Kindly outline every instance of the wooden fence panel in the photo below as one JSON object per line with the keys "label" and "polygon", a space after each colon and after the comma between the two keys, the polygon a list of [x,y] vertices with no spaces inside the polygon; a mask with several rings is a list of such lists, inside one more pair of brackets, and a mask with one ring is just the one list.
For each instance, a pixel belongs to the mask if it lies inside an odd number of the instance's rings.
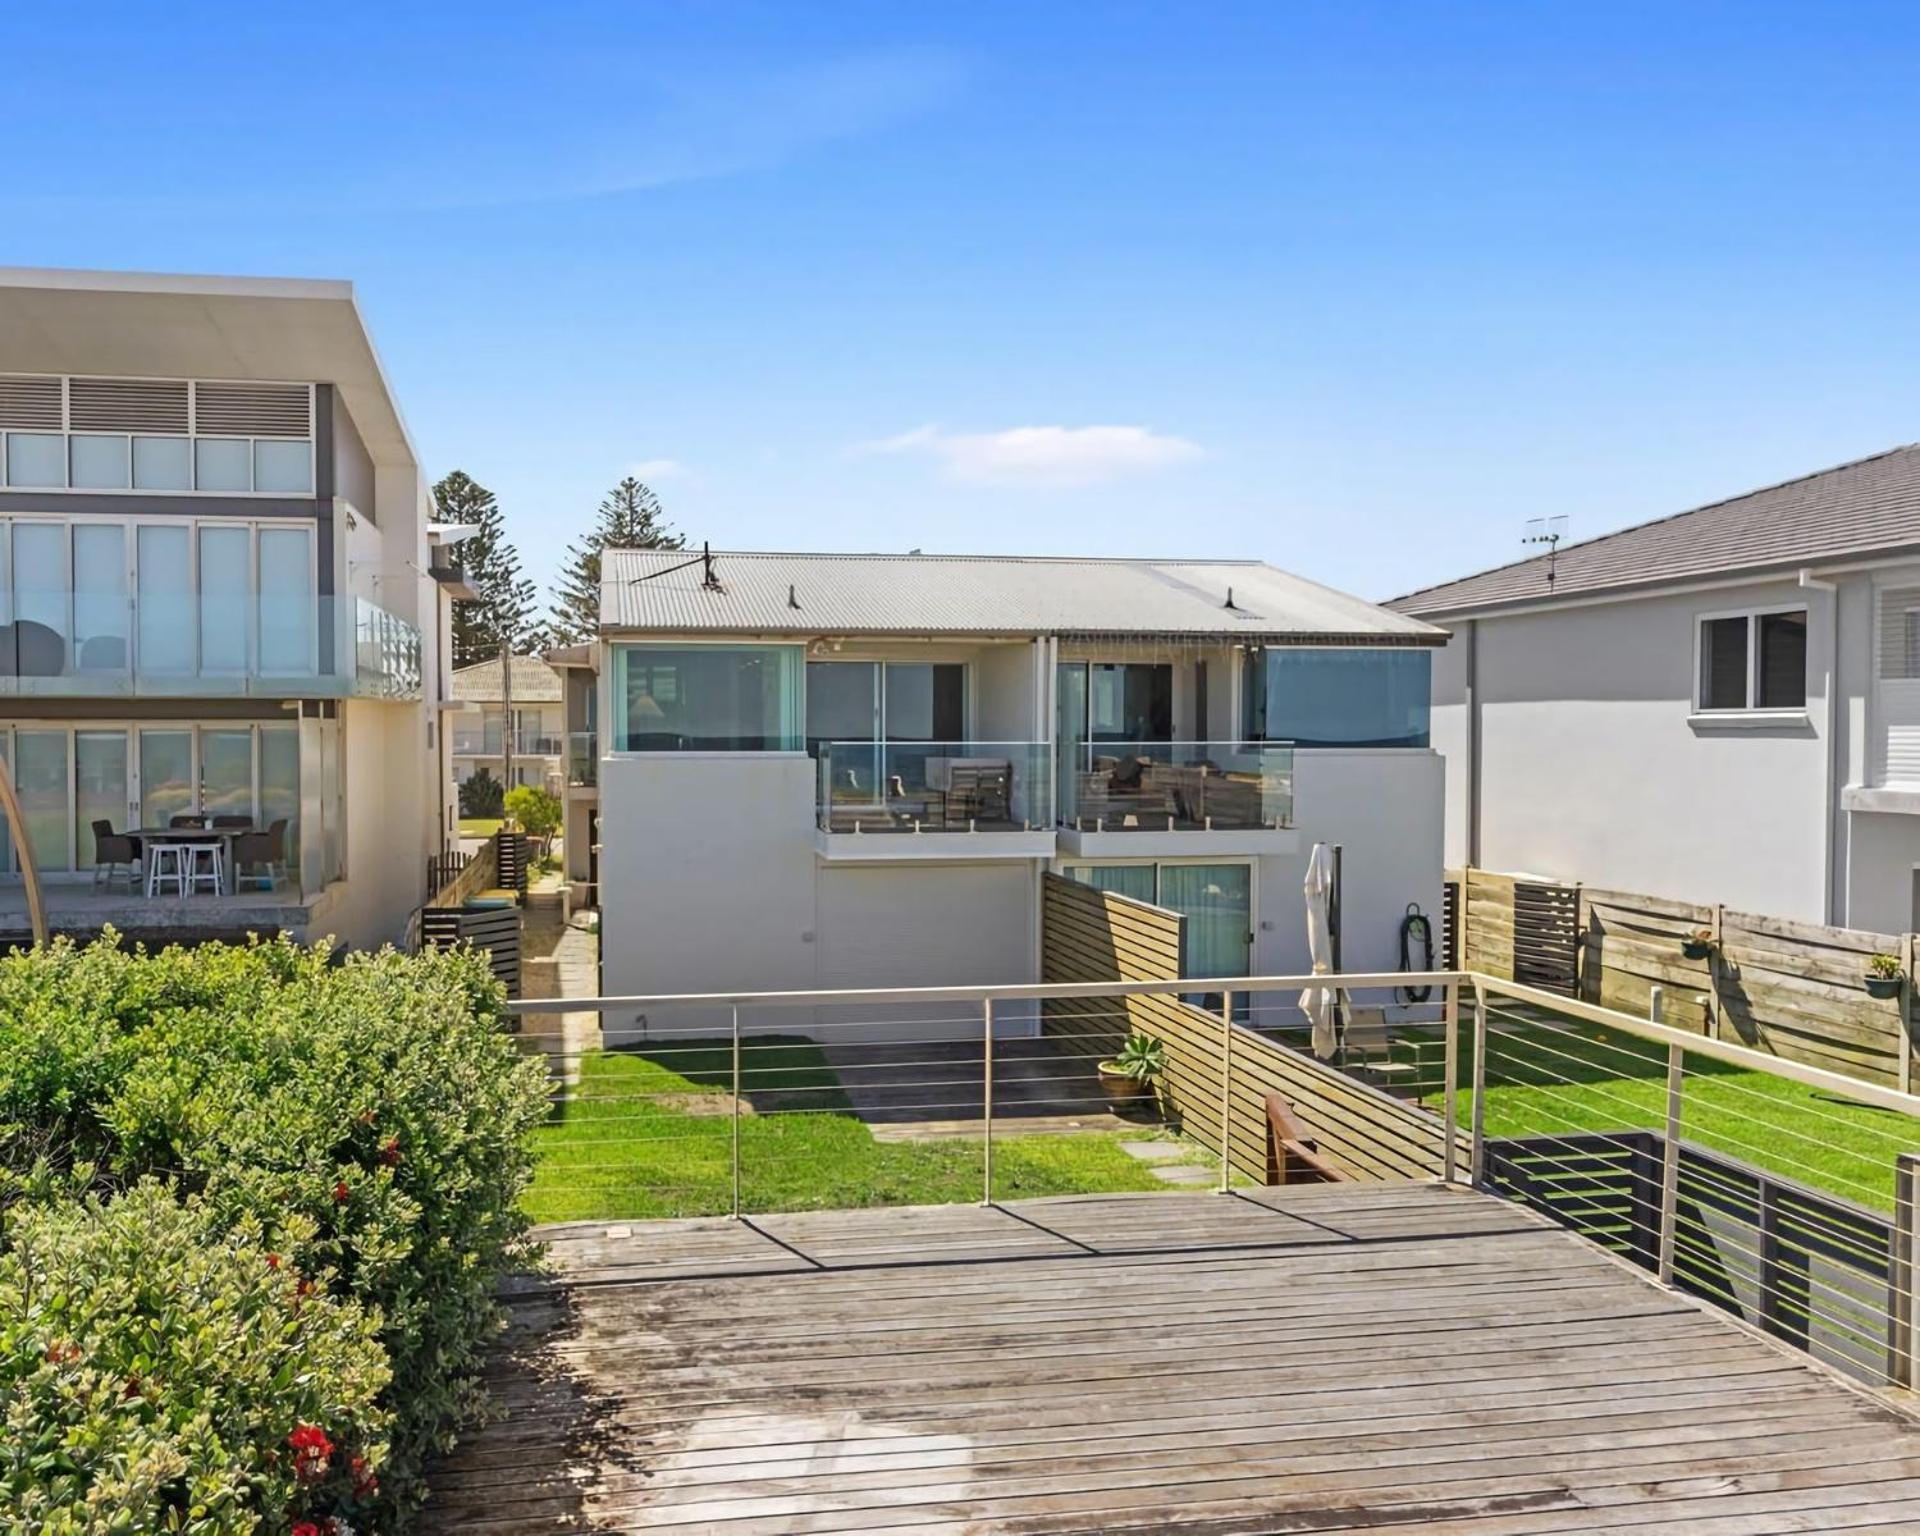
{"label": "wooden fence panel", "polygon": [[[1043,1006],[1043,1032],[1069,1042],[1075,1054],[1115,1051],[1134,1029],[1161,1040],[1167,1055],[1161,1095],[1186,1132],[1214,1150],[1222,1143],[1223,1084],[1230,1081],[1226,1120],[1231,1165],[1236,1171],[1263,1183],[1269,1172],[1267,1094],[1279,1094],[1309,1131],[1322,1158],[1358,1179],[1436,1178],[1442,1166],[1442,1127],[1439,1118],[1212,1012],[1167,994],[1083,1000],[1048,999]],[[1177,980],[1182,919],[1177,914],[1052,874],[1043,880],[1043,979],[1050,982]]]}
{"label": "wooden fence panel", "polygon": [[521,996],[521,914],[517,907],[507,905],[480,909],[427,907],[421,913],[422,940],[434,948],[450,948],[465,942],[487,952],[493,977],[504,985],[510,999]]}
{"label": "wooden fence panel", "polygon": [[[1528,938],[1529,925],[1546,912],[1554,936],[1569,932],[1562,915],[1571,905],[1578,948],[1579,997],[1602,1006],[1645,1017],[1656,986],[1663,990],[1663,1018],[1676,1027],[1726,1038],[1794,1060],[1911,1092],[1920,1087],[1916,1069],[1912,982],[1893,998],[1873,998],[1864,987],[1866,964],[1873,954],[1897,955],[1912,975],[1914,937],[1846,929],[1632,892],[1545,884],[1483,870],[1449,872],[1464,907],[1462,968],[1512,980],[1539,955],[1542,941]],[[1715,940],[1708,956],[1688,959],[1682,946],[1699,929]]]}

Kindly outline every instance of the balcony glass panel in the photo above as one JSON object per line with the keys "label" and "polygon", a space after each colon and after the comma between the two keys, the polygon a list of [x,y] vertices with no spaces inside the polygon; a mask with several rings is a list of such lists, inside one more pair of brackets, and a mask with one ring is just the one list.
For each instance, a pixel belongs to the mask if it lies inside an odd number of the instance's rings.
{"label": "balcony glass panel", "polygon": [[596,733],[590,730],[570,732],[568,739],[568,783],[577,786],[593,786],[597,784],[597,756]]}
{"label": "balcony glass panel", "polygon": [[259,493],[309,494],[312,488],[311,445],[305,441],[256,440],[253,444],[253,489]]}
{"label": "balcony glass panel", "polygon": [[184,525],[146,524],[137,528],[138,575],[137,654],[141,671],[149,675],[190,675],[194,671],[197,652],[194,617],[191,529]]}
{"label": "balcony glass panel", "polygon": [[127,668],[130,648],[130,617],[127,599],[125,528],[119,524],[75,525],[73,532],[74,593],[73,600],[75,663],[81,671],[119,672]]}
{"label": "balcony glass panel", "polygon": [[1293,819],[1293,755],[1290,746],[1271,743],[1090,743],[1083,744],[1074,756],[1072,776],[1061,774],[1068,795],[1061,811],[1061,824],[1085,831],[1261,830],[1291,827]]}
{"label": "balcony glass panel", "polygon": [[196,489],[204,492],[246,492],[251,490],[251,454],[249,441],[245,439],[199,438],[194,443]]}
{"label": "balcony glass panel", "polygon": [[676,646],[624,645],[614,648],[615,750],[638,752],[693,751],[798,751],[802,744],[802,650],[797,646]]}
{"label": "balcony glass panel", "polygon": [[314,623],[314,574],[312,570],[312,536],[306,529],[261,529],[258,536],[259,589],[259,670],[266,674],[304,674],[313,671]]}
{"label": "balcony glass panel", "polygon": [[75,434],[70,440],[71,487],[75,489],[127,489],[130,483],[129,438],[122,435]]}
{"label": "balcony glass panel", "polygon": [[248,671],[249,579],[250,533],[246,527],[202,526],[198,543],[200,675],[243,675]]}
{"label": "balcony glass panel", "polygon": [[1049,748],[1041,743],[896,742],[848,741],[820,743],[816,750],[819,773],[818,818],[822,830],[852,833],[1030,831],[1052,827],[1052,780]]}
{"label": "balcony glass panel", "polygon": [[135,436],[132,441],[133,487],[140,490],[185,492],[192,489],[191,443],[186,437]]}
{"label": "balcony glass panel", "polygon": [[15,432],[6,434],[6,483],[13,488],[63,488],[66,483],[66,441],[63,435]]}
{"label": "balcony glass panel", "polygon": [[1426,648],[1359,648],[1268,647],[1248,654],[1243,726],[1249,741],[1286,741],[1297,747],[1425,748],[1429,743],[1431,695],[1431,654]]}

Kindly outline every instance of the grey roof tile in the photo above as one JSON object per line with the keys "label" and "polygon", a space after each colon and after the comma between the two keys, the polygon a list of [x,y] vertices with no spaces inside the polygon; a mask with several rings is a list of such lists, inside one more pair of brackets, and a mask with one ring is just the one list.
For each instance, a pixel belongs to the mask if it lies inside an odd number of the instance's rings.
{"label": "grey roof tile", "polygon": [[1802,477],[1561,548],[1553,562],[1554,581],[1548,585],[1548,556],[1537,556],[1392,599],[1389,606],[1402,612],[1435,618],[1486,608],[1703,577],[1787,567],[1836,558],[1920,546],[1920,444],[1911,444]]}

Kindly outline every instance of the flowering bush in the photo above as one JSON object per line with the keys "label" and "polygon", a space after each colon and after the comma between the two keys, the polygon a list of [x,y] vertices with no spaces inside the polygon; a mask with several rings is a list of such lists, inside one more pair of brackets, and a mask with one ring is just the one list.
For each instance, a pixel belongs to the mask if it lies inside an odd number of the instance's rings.
{"label": "flowering bush", "polygon": [[[421,1498],[421,1464],[481,1412],[480,1355],[499,1322],[496,1281],[519,1258],[526,1228],[516,1203],[532,1171],[527,1135],[547,1107],[545,1068],[520,1054],[504,1030],[503,999],[482,958],[463,953],[336,955],[283,942],[126,955],[108,939],[83,949],[64,944],[0,961],[0,1205],[9,1169],[17,1181],[36,1165],[82,1170],[91,1189],[109,1197],[147,1175],[163,1176],[219,1232],[258,1232],[264,1269],[300,1299],[330,1297],[362,1307],[392,1373],[378,1402],[392,1418],[379,1459],[319,1413],[290,1414],[275,1449],[287,1476],[323,1465],[347,1504],[377,1502],[378,1528],[389,1529]],[[304,1424],[322,1433],[333,1450],[286,1440]]]}
{"label": "flowering bush", "polygon": [[301,1293],[291,1268],[270,1264],[256,1222],[223,1231],[202,1202],[145,1179],[115,1199],[24,1200],[10,1211],[0,1255],[0,1397],[5,1403],[4,1433],[0,1433],[0,1527],[49,1533],[278,1530],[316,1510],[321,1520],[370,1504],[374,1473],[359,1476],[331,1460],[337,1444],[370,1470],[383,1461],[389,1416],[378,1400],[390,1377],[375,1318],[352,1300]]}

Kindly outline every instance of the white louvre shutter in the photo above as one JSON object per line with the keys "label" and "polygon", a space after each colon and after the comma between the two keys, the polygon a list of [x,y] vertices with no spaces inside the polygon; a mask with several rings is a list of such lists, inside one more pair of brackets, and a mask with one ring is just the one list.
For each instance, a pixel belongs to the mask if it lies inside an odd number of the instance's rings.
{"label": "white louvre shutter", "polygon": [[188,388],[185,381],[74,377],[68,381],[71,431],[142,433],[185,435],[188,429]]}
{"label": "white louvre shutter", "polygon": [[194,431],[201,436],[226,436],[307,438],[312,435],[311,389],[305,384],[224,383],[200,382],[194,385]]}
{"label": "white louvre shutter", "polygon": [[64,430],[63,381],[59,376],[0,375],[0,429],[57,432]]}

